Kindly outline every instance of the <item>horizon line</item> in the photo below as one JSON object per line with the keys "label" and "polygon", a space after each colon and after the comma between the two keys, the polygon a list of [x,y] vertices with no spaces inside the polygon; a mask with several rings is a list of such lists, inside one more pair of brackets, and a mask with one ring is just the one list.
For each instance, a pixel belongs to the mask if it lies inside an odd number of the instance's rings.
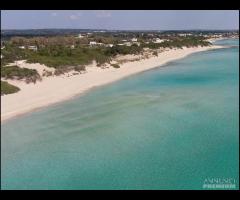
{"label": "horizon line", "polygon": [[239,32],[239,29],[204,29],[198,28],[200,29],[109,29],[91,28],[22,28],[24,29],[18,28],[1,28],[1,31],[8,30],[56,30],[60,29],[65,30],[90,30],[113,31],[191,31],[198,30],[203,31],[207,30],[205,31],[224,30],[238,30]]}

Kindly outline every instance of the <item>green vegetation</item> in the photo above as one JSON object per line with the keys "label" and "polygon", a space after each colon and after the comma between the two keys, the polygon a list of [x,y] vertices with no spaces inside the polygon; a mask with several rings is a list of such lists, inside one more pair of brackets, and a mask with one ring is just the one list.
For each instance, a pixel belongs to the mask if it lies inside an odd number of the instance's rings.
{"label": "green vegetation", "polygon": [[73,68],[74,67],[70,67],[63,66],[56,68],[56,69],[54,73],[54,75],[58,76],[59,75],[64,74],[71,71]]}
{"label": "green vegetation", "polygon": [[10,79],[25,80],[27,84],[28,83],[32,82],[36,83],[37,80],[41,80],[41,78],[37,71],[38,70],[33,69],[23,68],[21,68],[17,66],[3,66],[5,67],[1,67],[1,77],[8,79]]}
{"label": "green vegetation", "polygon": [[4,62],[3,65],[7,63],[22,59],[26,59],[28,63],[37,63],[44,64],[49,67],[60,68],[60,71],[62,71],[63,67],[71,66],[75,66],[82,65],[80,66],[91,64],[94,59],[99,67],[100,66],[111,61],[113,57],[119,54],[125,55],[130,54],[139,54],[143,49],[137,45],[127,46],[120,46],[116,45],[112,47],[88,47],[80,46],[73,49],[69,47],[65,47],[62,45],[58,45],[56,46],[50,46],[39,48],[39,50],[35,52],[27,49],[23,50],[16,47],[12,47],[7,49],[6,53],[10,55],[14,52],[19,52],[18,54],[22,53],[20,57],[12,56],[7,56],[5,60],[5,53],[2,61]]}
{"label": "green vegetation", "polygon": [[[205,38],[201,36],[192,36],[182,37],[174,35],[165,37],[165,41],[161,43],[153,43],[151,38],[146,35],[138,33],[111,34],[109,33],[102,34],[98,33],[83,38],[79,38],[72,36],[39,37],[32,37],[28,38],[20,37],[12,37],[9,42],[5,42],[5,47],[2,51],[4,58],[1,60],[2,66],[17,60],[26,60],[30,63],[36,63],[45,64],[46,66],[56,68],[55,75],[58,75],[69,71],[74,66],[84,66],[90,64],[95,60],[98,66],[100,66],[110,62],[116,55],[138,54],[142,53],[144,48],[154,49],[165,48],[176,48],[200,46],[206,46],[212,44],[204,40]],[[116,45],[123,42],[121,40],[131,39],[132,37],[136,37],[140,45],[134,44],[130,46],[122,45]],[[115,44],[113,47],[101,46],[88,46],[90,41],[95,41],[99,43],[110,44]],[[37,52],[29,49],[20,49],[19,46],[28,46],[33,45],[37,47]],[[72,70],[82,71],[81,67]],[[153,52],[153,55],[157,56],[157,52]],[[50,75],[50,73],[45,73],[46,77]]]}
{"label": "green vegetation", "polygon": [[82,65],[78,65],[76,66],[62,66],[55,69],[54,75],[58,76],[59,75],[66,73],[67,73],[74,70],[74,71],[81,72],[87,70],[84,68],[86,67]]}
{"label": "green vegetation", "polygon": [[105,48],[97,47],[90,48],[84,47],[77,47],[74,49],[60,45],[58,46],[52,46],[38,49],[40,50],[36,52],[31,52],[31,54],[28,54],[27,62],[31,63],[35,63],[37,62],[43,64],[44,64],[49,67],[59,68],[66,66],[71,66],[86,65],[91,64],[94,59],[96,61],[98,65],[101,65],[107,62],[110,62],[111,58],[103,53]]}
{"label": "green vegetation", "polygon": [[192,36],[190,37],[180,37],[174,38],[171,40],[167,40],[161,43],[155,43],[151,42],[148,44],[143,44],[143,46],[152,49],[157,49],[162,47],[163,48],[176,48],[189,47],[204,46],[208,46],[212,43],[205,41],[203,37],[198,37]]}
{"label": "green vegetation", "polygon": [[17,60],[22,60],[26,59],[27,55],[27,51],[29,51],[25,49],[21,49],[13,45],[9,44],[7,44],[4,49],[1,50],[1,54],[5,56],[3,57],[5,58],[1,59],[1,66],[3,66],[9,63],[11,63]]}
{"label": "green vegetation", "polygon": [[74,70],[78,72],[85,71],[86,69],[86,67],[82,65],[78,65],[80,66],[76,66],[75,65]]}
{"label": "green vegetation", "polygon": [[142,47],[135,44],[134,44],[130,46],[120,45],[122,46],[117,45],[110,48],[106,48],[104,52],[105,55],[110,56],[112,57],[117,55],[120,54],[124,55],[131,54],[139,54],[143,49]]}
{"label": "green vegetation", "polygon": [[121,67],[117,64],[111,64],[112,67],[116,68],[120,68]]}
{"label": "green vegetation", "polygon": [[15,93],[19,91],[20,89],[17,87],[13,85],[12,85],[5,81],[1,81],[1,95],[3,95]]}

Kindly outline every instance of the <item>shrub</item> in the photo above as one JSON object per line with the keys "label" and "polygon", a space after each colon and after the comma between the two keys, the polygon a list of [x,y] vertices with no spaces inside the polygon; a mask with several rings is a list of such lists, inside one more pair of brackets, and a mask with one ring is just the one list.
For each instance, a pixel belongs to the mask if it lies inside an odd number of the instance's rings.
{"label": "shrub", "polygon": [[155,50],[152,54],[152,55],[157,56],[158,56],[157,50],[156,52]]}
{"label": "shrub", "polygon": [[17,87],[13,85],[12,85],[5,81],[1,81],[1,95],[3,95],[15,93],[19,91],[20,89]]}
{"label": "shrub", "polygon": [[54,74],[50,71],[44,71],[42,75],[43,76],[47,76],[45,77],[51,76]]}
{"label": "shrub", "polygon": [[99,54],[100,55],[96,55],[95,59],[97,63],[97,66],[100,66],[107,62],[110,62],[110,58],[107,56]]}
{"label": "shrub", "polygon": [[79,72],[87,70],[85,69],[87,68],[83,65],[77,65],[79,66],[75,66],[74,69],[74,70]]}
{"label": "shrub", "polygon": [[1,67],[1,77],[3,77],[7,79],[11,79],[24,80],[28,83],[32,82],[36,83],[37,80],[41,80],[41,77],[35,69],[21,68],[17,66],[3,66],[5,67]]}
{"label": "shrub", "polygon": [[72,69],[73,71],[73,67],[64,66],[60,66],[62,67],[57,67],[59,68],[55,69],[54,75],[58,76],[59,75],[64,74],[71,71]]}
{"label": "shrub", "polygon": [[117,64],[111,64],[112,67],[116,68],[120,68],[121,67]]}

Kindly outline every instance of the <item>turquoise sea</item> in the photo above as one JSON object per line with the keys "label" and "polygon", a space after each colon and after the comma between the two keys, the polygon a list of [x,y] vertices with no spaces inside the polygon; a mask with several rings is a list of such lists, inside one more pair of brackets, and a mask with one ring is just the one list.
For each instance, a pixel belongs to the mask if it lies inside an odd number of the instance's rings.
{"label": "turquoise sea", "polygon": [[45,108],[8,121],[1,125],[1,189],[193,189],[202,190],[205,179],[233,179],[238,190],[239,186],[239,91],[239,40],[223,40],[216,43],[224,45],[235,45],[231,48],[214,50],[196,53],[183,59],[172,62],[163,67],[141,73],[108,85],[94,89],[81,96],[68,101]]}

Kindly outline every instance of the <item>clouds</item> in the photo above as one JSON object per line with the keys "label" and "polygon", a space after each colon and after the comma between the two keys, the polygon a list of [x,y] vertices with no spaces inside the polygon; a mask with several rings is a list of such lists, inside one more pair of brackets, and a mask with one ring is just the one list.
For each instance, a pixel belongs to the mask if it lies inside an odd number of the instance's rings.
{"label": "clouds", "polygon": [[70,20],[76,20],[80,19],[81,15],[82,17],[82,12],[76,12],[78,13],[71,14],[69,17]]}
{"label": "clouds", "polygon": [[52,18],[53,17],[56,17],[58,15],[56,14],[58,13],[55,12],[51,13]]}
{"label": "clouds", "polygon": [[156,29],[160,30],[175,29],[239,29],[239,11],[210,11],[212,10],[204,11],[179,11],[171,10],[165,11],[149,10],[134,10],[73,10],[21,10],[1,10],[1,29],[20,29],[43,28],[82,28],[105,29],[123,29],[127,30],[132,29],[149,30]]}
{"label": "clouds", "polygon": [[112,14],[110,11],[102,10],[98,10],[100,11],[95,11],[91,13],[93,14],[89,13],[85,12],[87,11],[77,12],[78,13],[73,12],[73,13],[69,15],[69,19],[72,20],[77,20],[81,18],[82,16],[84,17],[88,17],[85,15],[90,15],[88,14],[92,15],[89,17],[92,18],[94,17],[98,19],[99,17],[99,19],[104,18],[109,18],[113,15]]}
{"label": "clouds", "polygon": [[99,18],[107,18],[111,17],[111,12],[110,11],[102,10],[100,11],[96,11],[96,17]]}
{"label": "clouds", "polygon": [[69,18],[71,20],[77,20],[78,18],[78,16],[76,15],[70,15]]}
{"label": "clouds", "polygon": [[71,11],[69,12],[57,11],[55,12],[51,12],[50,15],[51,17],[55,17],[55,18],[57,17],[62,19],[64,18],[70,20],[76,20],[80,19],[80,16],[82,16],[82,12],[78,11],[77,12],[75,11],[71,12]]}
{"label": "clouds", "polygon": [[57,17],[62,18],[62,17],[66,18],[71,21],[79,20],[81,17],[85,17],[85,19],[88,15],[91,18],[97,18],[95,19],[105,18],[109,18],[113,15],[112,14],[110,11],[102,10],[99,10],[90,12],[84,11],[72,11],[64,12],[60,11],[52,12],[50,14],[51,17]]}

